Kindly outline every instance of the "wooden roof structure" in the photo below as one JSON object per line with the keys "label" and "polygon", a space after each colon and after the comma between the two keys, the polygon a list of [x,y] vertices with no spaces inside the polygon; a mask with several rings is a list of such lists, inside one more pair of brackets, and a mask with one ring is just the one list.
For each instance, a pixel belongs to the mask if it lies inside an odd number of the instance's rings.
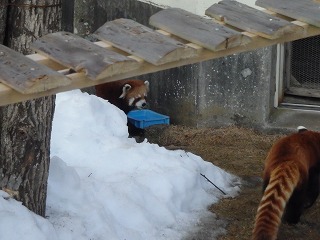
{"label": "wooden roof structure", "polygon": [[320,0],[257,0],[256,4],[266,10],[258,10],[232,0],[224,0],[206,9],[205,14],[209,17],[202,17],[178,8],[163,9],[149,18],[150,24],[158,30],[152,29],[128,19],[118,19],[106,23],[93,34],[100,40],[96,42],[90,42],[71,33],[59,32],[46,35],[32,43],[32,48],[38,53],[25,56],[14,51],[0,44],[0,106],[50,95],[64,91],[92,86],[102,83],[135,76],[208,60],[272,45],[287,42],[312,36],[320,35]]}

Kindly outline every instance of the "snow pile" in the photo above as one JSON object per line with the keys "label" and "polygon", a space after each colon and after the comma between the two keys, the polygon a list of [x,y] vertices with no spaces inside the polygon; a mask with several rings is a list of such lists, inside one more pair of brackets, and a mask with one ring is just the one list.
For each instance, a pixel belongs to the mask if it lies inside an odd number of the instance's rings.
{"label": "snow pile", "polygon": [[15,200],[6,200],[0,196],[1,236],[5,239],[29,239],[38,240],[47,239],[76,240],[101,239],[115,240],[126,239],[134,240],[151,239],[181,239],[192,231],[196,231],[199,219],[210,214],[206,209],[209,205],[218,201],[222,196],[221,192],[199,174],[203,174],[231,197],[238,193],[238,179],[195,155],[181,150],[170,151],[149,142],[136,143],[134,139],[128,138],[125,114],[109,103],[97,97],[76,90],[57,95],[56,106],[52,133],[51,160],[48,185],[47,216],[46,220],[32,213]]}

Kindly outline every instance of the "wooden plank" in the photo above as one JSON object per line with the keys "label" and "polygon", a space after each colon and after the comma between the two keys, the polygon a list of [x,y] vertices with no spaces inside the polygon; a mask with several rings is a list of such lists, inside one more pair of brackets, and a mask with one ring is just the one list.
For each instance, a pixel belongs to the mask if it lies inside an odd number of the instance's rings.
{"label": "wooden plank", "polygon": [[192,57],[196,56],[196,51],[193,49],[175,40],[161,34],[132,20],[123,18],[112,21],[106,23],[95,32],[94,35],[101,40],[109,43],[116,47],[133,55],[135,55],[155,65],[159,65],[170,62]]}
{"label": "wooden plank", "polygon": [[149,22],[152,26],[162,29],[172,34],[189,41],[197,44],[203,47],[214,51],[226,49],[249,43],[251,41],[248,37],[243,35],[239,32],[231,29],[222,25],[215,23],[212,20],[204,18],[181,9],[175,8],[170,8],[158,12],[150,17]]}
{"label": "wooden plank", "polygon": [[1,106],[5,105],[50,95],[74,89],[83,88],[92,86],[103,83],[131,77],[150,73],[191,64],[235,54],[242,52],[255,50],[255,49],[281,43],[288,42],[307,37],[315,36],[320,34],[320,28],[309,26],[303,35],[296,33],[291,33],[276,39],[271,40],[257,36],[252,38],[252,44],[243,45],[221,51],[213,51],[205,49],[192,43],[187,45],[192,46],[197,49],[199,53],[196,57],[168,63],[158,66],[145,62],[143,62],[140,68],[132,71],[93,81],[89,80],[83,73],[76,73],[67,75],[71,80],[71,85],[63,86],[42,92],[31,94],[22,94],[0,83],[0,104]]}
{"label": "wooden plank", "polygon": [[255,4],[259,6],[291,18],[296,19],[314,26],[320,27],[320,4],[314,1],[310,0],[257,0]]}
{"label": "wooden plank", "polygon": [[9,86],[19,92],[23,94],[29,94],[41,92],[51,89],[70,84],[70,80],[65,76],[47,67],[48,66],[41,65],[35,62],[21,54],[7,47],[0,45],[0,81],[5,84]]}
{"label": "wooden plank", "polygon": [[71,68],[77,72],[84,72],[90,79],[94,80],[123,72],[132,70],[138,68],[140,64],[136,61],[113,51],[101,47],[73,34],[65,32],[58,32],[46,35],[32,43],[31,46],[35,51],[40,53],[69,68]]}
{"label": "wooden plank", "polygon": [[224,0],[218,3],[214,4],[208,8],[205,12],[205,14],[218,20],[235,27],[255,34],[269,39],[274,39],[279,37],[287,33],[297,31],[303,32],[303,28],[300,27],[287,21],[258,10],[236,1]]}

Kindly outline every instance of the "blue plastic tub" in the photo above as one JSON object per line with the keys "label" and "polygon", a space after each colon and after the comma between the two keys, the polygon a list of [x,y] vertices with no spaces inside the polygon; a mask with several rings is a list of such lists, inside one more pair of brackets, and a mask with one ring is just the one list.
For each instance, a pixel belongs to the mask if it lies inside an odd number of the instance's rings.
{"label": "blue plastic tub", "polygon": [[130,123],[132,123],[135,127],[143,129],[153,125],[165,124],[169,124],[169,120],[170,121],[168,116],[160,114],[151,110],[144,109],[142,110],[133,110],[129,112],[128,112],[127,116]]}

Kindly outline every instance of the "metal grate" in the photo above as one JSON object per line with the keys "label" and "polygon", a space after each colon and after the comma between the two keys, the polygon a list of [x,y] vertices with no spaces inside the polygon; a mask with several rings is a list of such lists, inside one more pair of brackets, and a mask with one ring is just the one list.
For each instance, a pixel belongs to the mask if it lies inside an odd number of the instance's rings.
{"label": "metal grate", "polygon": [[319,36],[307,38],[295,41],[293,41],[291,46],[290,73],[291,76],[289,85],[293,87],[305,88],[310,89],[320,90],[320,34]]}

